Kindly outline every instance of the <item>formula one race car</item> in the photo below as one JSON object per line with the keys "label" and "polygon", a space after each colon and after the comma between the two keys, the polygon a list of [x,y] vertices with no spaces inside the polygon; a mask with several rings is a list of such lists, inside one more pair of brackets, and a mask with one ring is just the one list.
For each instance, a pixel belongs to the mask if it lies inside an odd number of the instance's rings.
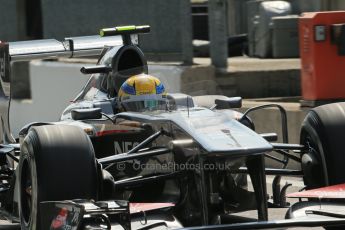
{"label": "formula one race car", "polygon": [[[268,221],[268,207],[279,207],[286,206],[285,198],[286,186],[280,188],[281,175],[298,175],[303,177],[307,190],[345,182],[345,173],[342,169],[345,156],[341,147],[342,140],[345,135],[345,103],[329,104],[310,111],[301,127],[301,144],[288,144],[286,111],[281,106],[272,104],[253,108],[242,114],[233,109],[241,107],[241,97],[231,98],[219,95],[191,96],[184,94],[166,94],[163,107],[135,112],[122,107],[119,98],[121,87],[131,76],[149,73],[143,52],[138,48],[138,34],[149,32],[149,26],[127,26],[101,30],[101,36],[67,38],[63,41],[47,40],[0,43],[1,117],[1,132],[2,142],[0,150],[1,178],[0,189],[1,217],[11,221],[3,226],[7,229],[170,229],[177,228],[206,229],[259,229],[307,226],[345,226],[344,214],[340,212],[342,206],[340,201],[335,202],[333,197],[327,197],[327,210],[316,210],[313,198],[308,202],[298,203],[289,209],[286,220]],[[9,128],[10,72],[12,62],[61,57],[99,56],[98,65],[81,68],[83,74],[92,74],[89,81],[70,106],[66,108],[58,122],[37,122],[26,125],[20,132],[18,143],[13,138]],[[277,135],[273,133],[265,134],[256,134],[254,124],[248,115],[253,111],[268,107],[277,107],[282,115],[283,143],[276,143]],[[276,175],[273,185],[273,203],[268,203],[265,176],[269,175]],[[265,157],[273,158],[282,163],[284,167],[277,169],[265,168]],[[257,209],[257,218],[246,218],[238,216],[238,212]],[[302,170],[285,169],[289,159],[300,162]],[[248,188],[247,175],[251,177],[254,192]],[[282,155],[282,159],[271,156],[271,151]],[[307,213],[309,207],[313,211],[311,217]],[[302,194],[294,194],[295,197],[307,197]]]}

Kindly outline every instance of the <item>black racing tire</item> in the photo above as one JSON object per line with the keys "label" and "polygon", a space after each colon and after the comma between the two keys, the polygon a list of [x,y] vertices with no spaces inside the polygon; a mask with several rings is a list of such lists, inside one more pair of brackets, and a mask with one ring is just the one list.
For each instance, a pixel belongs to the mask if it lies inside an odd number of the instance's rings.
{"label": "black racing tire", "polygon": [[312,150],[302,156],[302,169],[304,172],[304,181],[308,189],[337,184],[345,182],[345,169],[344,171],[345,153],[345,103],[334,103],[325,105],[312,109],[307,115],[302,124],[300,139],[301,144],[308,146]]}
{"label": "black racing tire", "polygon": [[31,128],[22,145],[18,172],[19,178],[19,211],[22,229],[41,229],[40,222],[41,215],[39,207],[39,203],[43,201],[55,201],[77,199],[93,199],[97,200],[98,192],[98,179],[96,159],[91,141],[84,131],[78,127],[66,125],[49,125]]}

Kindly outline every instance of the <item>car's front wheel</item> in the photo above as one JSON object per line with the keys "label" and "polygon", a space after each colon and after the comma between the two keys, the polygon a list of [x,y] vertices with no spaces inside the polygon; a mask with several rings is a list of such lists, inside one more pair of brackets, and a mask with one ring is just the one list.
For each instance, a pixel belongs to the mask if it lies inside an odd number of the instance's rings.
{"label": "car's front wheel", "polygon": [[89,138],[81,128],[72,126],[64,125],[46,125],[48,126],[32,127],[21,146],[21,152],[18,175],[19,175],[19,210],[22,229],[41,229],[40,222],[41,211],[39,205],[43,201],[53,201],[77,199],[97,199],[98,187],[98,178],[96,162],[93,147]]}
{"label": "car's front wheel", "polygon": [[345,156],[345,103],[336,103],[332,104],[329,104],[312,109],[307,115],[301,127],[301,137],[300,135],[301,144],[306,145],[310,151],[302,156],[302,168],[304,172],[304,180],[307,188],[315,188],[330,185],[345,183],[345,172],[344,168]]}

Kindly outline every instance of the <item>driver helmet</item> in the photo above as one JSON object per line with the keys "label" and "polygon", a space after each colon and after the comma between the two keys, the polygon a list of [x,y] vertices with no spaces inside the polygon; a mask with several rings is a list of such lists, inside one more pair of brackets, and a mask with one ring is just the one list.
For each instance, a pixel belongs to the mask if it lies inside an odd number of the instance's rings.
{"label": "driver helmet", "polygon": [[145,74],[141,74],[139,75],[135,75],[127,79],[122,85],[119,91],[118,96],[120,104],[123,110],[127,111],[131,111],[138,112],[150,110],[166,110],[167,108],[166,92],[164,86],[159,79],[153,76]]}

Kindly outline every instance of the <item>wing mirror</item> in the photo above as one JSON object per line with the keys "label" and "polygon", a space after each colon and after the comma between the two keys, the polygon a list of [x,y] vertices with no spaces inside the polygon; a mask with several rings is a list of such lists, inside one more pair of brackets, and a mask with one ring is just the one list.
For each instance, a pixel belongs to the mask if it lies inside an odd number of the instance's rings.
{"label": "wing mirror", "polygon": [[94,119],[98,119],[102,118],[101,108],[92,108],[88,109],[75,109],[71,111],[71,115],[73,120],[81,120]]}
{"label": "wing mirror", "polygon": [[216,109],[224,109],[237,108],[241,108],[242,106],[242,98],[240,97],[230,97],[232,98],[222,99],[215,99]]}
{"label": "wing mirror", "polygon": [[174,140],[169,142],[168,144],[168,148],[171,150],[173,150],[177,148],[187,148],[194,147],[195,145],[195,141],[194,143],[193,139],[184,139],[180,140]]}

